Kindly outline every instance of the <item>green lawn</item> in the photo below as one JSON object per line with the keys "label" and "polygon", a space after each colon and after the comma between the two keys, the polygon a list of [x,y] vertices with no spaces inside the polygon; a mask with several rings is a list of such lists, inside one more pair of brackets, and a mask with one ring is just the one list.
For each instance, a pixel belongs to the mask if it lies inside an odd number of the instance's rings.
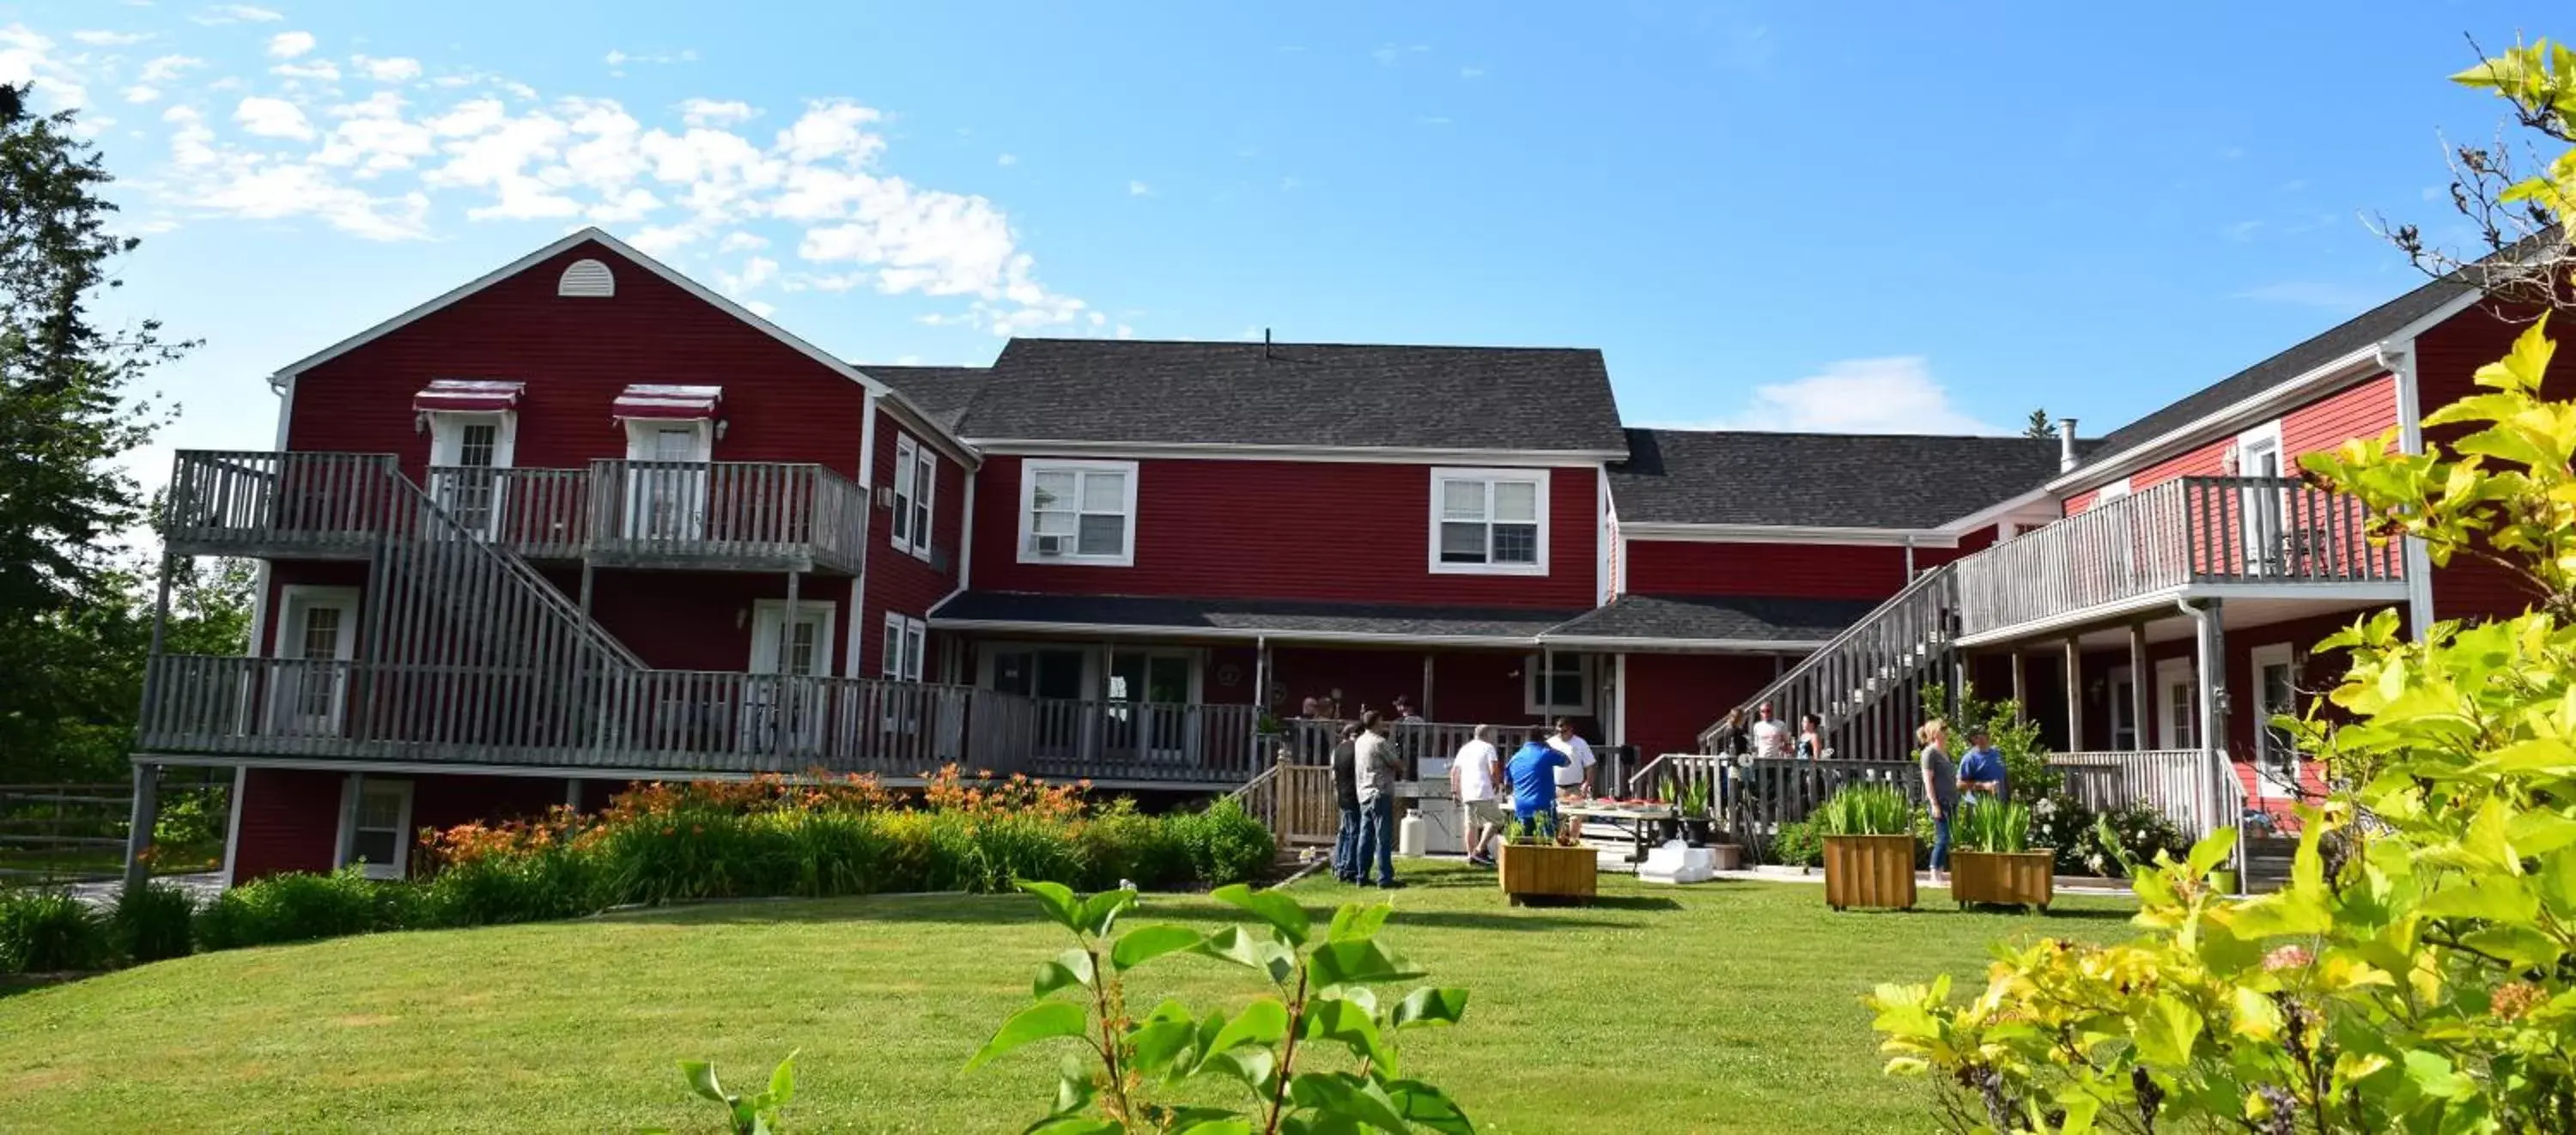
{"label": "green lawn", "polygon": [[[794,1131],[1016,1132],[1050,1100],[1057,1051],[1026,1050],[970,1075],[957,1069],[1024,996],[1036,964],[1063,944],[1023,897],[890,898],[711,905],[550,924],[390,935],[192,957],[0,1000],[0,1126],[13,1130],[392,1132],[705,1130],[713,1114],[686,1096],[671,1062],[700,1055],[745,1084],[791,1048],[803,1048]],[[1843,1132],[1927,1130],[1920,1083],[1882,1079],[1860,995],[1878,980],[1982,974],[1989,941],[2045,934],[2102,939],[2128,934],[2120,901],[2066,900],[2051,917],[1958,913],[1940,891],[1915,913],[1831,913],[1815,886],[1747,882],[1660,889],[1605,877],[1604,904],[1589,909],[1508,909],[1483,872],[1424,866],[1399,893],[1388,939],[1442,982],[1474,991],[1463,1027],[1407,1034],[1408,1069],[1440,1082],[1491,1132]],[[1197,1006],[1248,993],[1243,970],[1184,956],[1139,971],[1144,995],[1178,994]],[[1196,896],[1148,896],[1141,918],[1213,924],[1225,909]],[[1294,891],[1320,913],[1356,891],[1310,880]]]}

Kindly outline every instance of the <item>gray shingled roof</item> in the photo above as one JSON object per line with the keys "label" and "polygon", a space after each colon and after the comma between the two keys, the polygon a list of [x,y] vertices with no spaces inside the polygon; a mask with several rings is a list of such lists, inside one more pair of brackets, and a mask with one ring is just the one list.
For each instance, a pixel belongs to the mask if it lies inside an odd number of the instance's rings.
{"label": "gray shingled roof", "polygon": [[1475,347],[1044,339],[1014,338],[1001,353],[966,419],[965,434],[976,438],[1104,442],[1619,452],[1624,441],[1603,357],[1597,350]]}
{"label": "gray shingled roof", "polygon": [[2428,283],[2220,381],[2166,405],[2106,435],[2089,457],[2102,458],[2141,444],[2233,404],[2290,381],[2334,359],[2368,347],[2476,289],[2474,285],[2456,274]]}
{"label": "gray shingled roof", "polygon": [[1908,529],[1933,528],[2037,488],[2059,472],[2060,442],[2053,438],[1840,434],[1630,429],[1628,435],[1629,461],[1611,465],[1609,479],[1621,523],[1739,524]]}
{"label": "gray shingled roof", "polygon": [[947,366],[911,366],[868,364],[853,364],[863,372],[892,387],[948,431],[957,432],[975,396],[991,373],[988,368]]}
{"label": "gray shingled roof", "polygon": [[1617,597],[1611,604],[1551,629],[1550,636],[1652,640],[1819,642],[1829,640],[1880,604],[1874,600],[1817,599],[1731,596],[1685,598],[1635,595]]}
{"label": "gray shingled roof", "polygon": [[1214,632],[1249,640],[1259,636],[1371,634],[1429,637],[1482,637],[1527,639],[1579,615],[1580,611],[1507,608],[1464,608],[1278,601],[1035,594],[971,590],[948,600],[930,613],[934,624],[957,621],[1141,627],[1205,633]]}

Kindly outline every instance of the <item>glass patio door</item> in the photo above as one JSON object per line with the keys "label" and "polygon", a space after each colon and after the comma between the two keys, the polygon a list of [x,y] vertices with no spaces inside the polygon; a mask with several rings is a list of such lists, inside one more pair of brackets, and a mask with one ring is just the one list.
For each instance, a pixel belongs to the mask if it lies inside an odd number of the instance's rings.
{"label": "glass patio door", "polygon": [[668,541],[693,541],[703,537],[706,519],[710,449],[707,423],[700,421],[671,422],[630,421],[629,460],[638,463],[628,466],[627,512],[624,536],[629,538]]}
{"label": "glass patio door", "polygon": [[342,731],[358,618],[358,599],[354,592],[289,589],[284,598],[284,615],[278,657],[302,664],[278,667],[271,689],[270,728],[273,733],[298,736],[338,736]]}
{"label": "glass patio door", "polygon": [[1032,743],[1038,755],[1057,757],[1078,756],[1082,746],[1085,652],[1076,649],[1003,649],[992,654],[991,689],[1038,700],[1034,717]]}
{"label": "glass patio door", "polygon": [[496,536],[501,520],[500,470],[507,464],[499,418],[480,420],[441,415],[434,432],[430,485],[433,497],[457,526],[486,539]]}
{"label": "glass patio door", "polygon": [[828,654],[823,645],[827,641],[834,611],[827,605],[801,604],[793,627],[787,626],[785,606],[764,601],[756,610],[750,671],[745,687],[742,744],[758,752],[776,746],[782,730],[788,730],[792,745],[809,749],[819,744],[821,693],[819,679],[827,676]]}

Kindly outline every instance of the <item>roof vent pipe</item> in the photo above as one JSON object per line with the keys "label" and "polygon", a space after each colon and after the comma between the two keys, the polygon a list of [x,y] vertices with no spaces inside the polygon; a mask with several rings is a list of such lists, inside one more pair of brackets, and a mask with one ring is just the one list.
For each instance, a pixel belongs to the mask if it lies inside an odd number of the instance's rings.
{"label": "roof vent pipe", "polygon": [[2058,420],[2057,424],[2061,450],[2060,457],[2060,471],[2064,472],[2073,470],[2078,463],[2076,444],[2077,419],[2069,416]]}

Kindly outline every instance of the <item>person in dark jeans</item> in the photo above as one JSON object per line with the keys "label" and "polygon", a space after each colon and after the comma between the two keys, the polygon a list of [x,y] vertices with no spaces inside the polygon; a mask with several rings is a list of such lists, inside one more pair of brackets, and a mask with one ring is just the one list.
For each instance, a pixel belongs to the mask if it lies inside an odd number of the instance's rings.
{"label": "person in dark jeans", "polygon": [[1361,731],[1357,724],[1343,726],[1340,739],[1330,755],[1330,779],[1339,815],[1331,866],[1336,877],[1344,882],[1357,882],[1361,868],[1359,857],[1362,820],[1355,776],[1356,741]]}
{"label": "person in dark jeans", "polygon": [[1378,888],[1392,889],[1403,885],[1394,878],[1393,855],[1395,787],[1399,755],[1380,716],[1372,710],[1362,714],[1359,733],[1354,743],[1355,786],[1362,826],[1353,881],[1366,886],[1372,861],[1376,864]]}

